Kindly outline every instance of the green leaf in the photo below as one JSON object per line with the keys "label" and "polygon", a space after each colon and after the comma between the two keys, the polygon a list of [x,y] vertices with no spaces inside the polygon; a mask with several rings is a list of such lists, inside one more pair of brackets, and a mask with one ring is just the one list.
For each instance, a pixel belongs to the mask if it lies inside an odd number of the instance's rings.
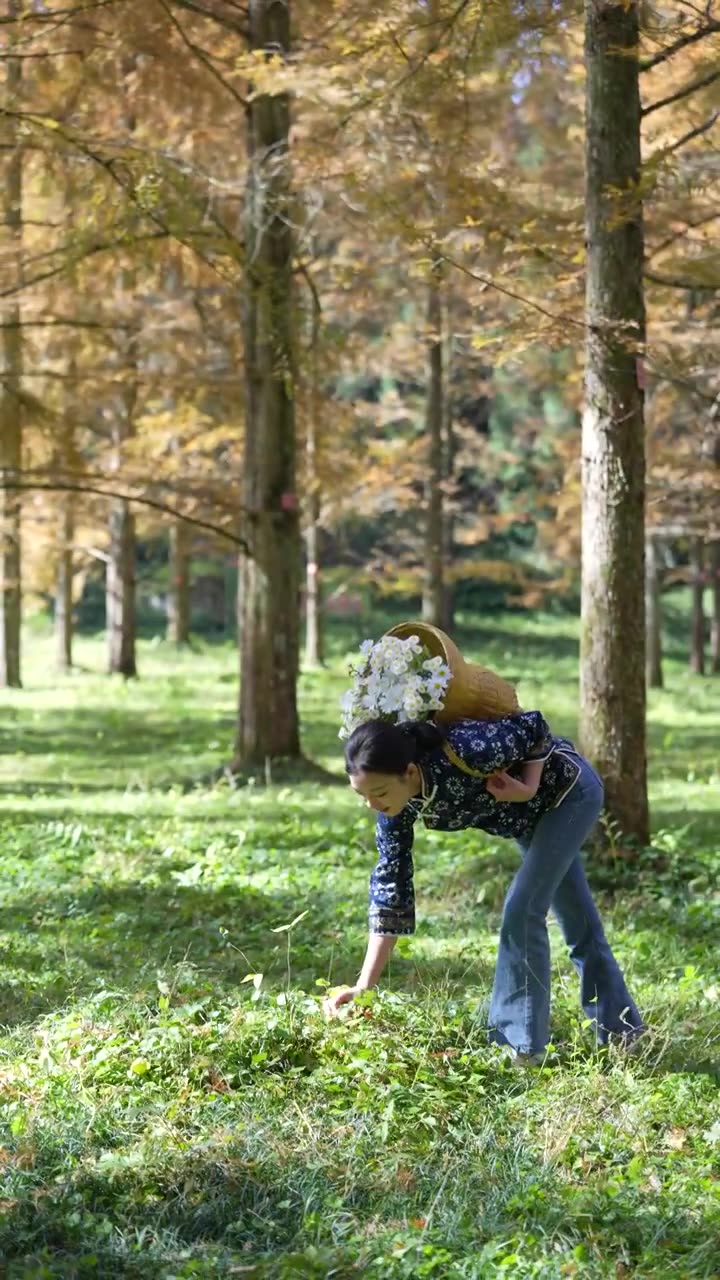
{"label": "green leaf", "polygon": [[297,924],[307,916],[309,912],[306,910],[296,917],[288,924],[276,927],[271,929],[271,932],[276,933],[280,933],[289,931],[294,928]]}
{"label": "green leaf", "polygon": [[245,976],[241,981],[241,985],[243,984],[252,983],[255,989],[258,990],[262,983],[264,977],[263,973],[253,973]]}

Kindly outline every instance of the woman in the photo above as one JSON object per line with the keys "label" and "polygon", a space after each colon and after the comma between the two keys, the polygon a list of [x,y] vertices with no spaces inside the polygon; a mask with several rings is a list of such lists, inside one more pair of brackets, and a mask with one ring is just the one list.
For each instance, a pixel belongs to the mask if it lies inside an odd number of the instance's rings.
{"label": "woman", "polygon": [[440,830],[478,829],[516,839],[524,859],[505,900],[490,1011],[491,1036],[522,1066],[542,1063],[549,1040],[550,952],[546,918],[552,905],[580,978],[582,1005],[602,1045],[612,1036],[630,1040],[642,1030],[641,1019],[607,941],[581,865],[580,849],[602,810],[603,785],[592,767],[567,740],[553,737],[541,713],[532,710],[495,721],[463,720],[443,730],[428,721],[395,725],[376,719],[360,725],[348,740],[344,759],[352,788],[377,812],[376,839],[379,859],[370,881],[370,933],[365,960],[356,985],[338,993],[325,1004],[330,1016],[359,992],[375,986],[400,935],[413,933],[415,925],[412,851],[414,822],[419,815],[428,827]]}

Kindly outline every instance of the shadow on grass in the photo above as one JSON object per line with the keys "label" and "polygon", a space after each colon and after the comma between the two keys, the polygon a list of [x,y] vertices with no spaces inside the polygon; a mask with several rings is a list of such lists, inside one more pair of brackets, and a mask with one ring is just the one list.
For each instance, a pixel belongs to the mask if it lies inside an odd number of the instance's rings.
{"label": "shadow on grass", "polygon": [[293,786],[311,783],[323,786],[348,788],[347,777],[338,773],[333,773],[314,761],[304,756],[294,758],[275,759],[264,766],[260,764],[244,766],[230,762],[224,763],[201,777],[187,777],[180,785],[185,792],[225,784],[233,791],[248,786],[270,787],[275,785]]}
{"label": "shadow on grass", "polygon": [[[406,1266],[420,1265],[434,1248],[449,1249],[444,1261],[463,1264],[463,1274],[478,1278],[484,1244],[527,1234],[545,1242],[546,1258],[584,1241],[583,1254],[602,1258],[618,1275],[642,1265],[642,1274],[709,1277],[716,1274],[717,1218],[711,1202],[690,1209],[673,1204],[671,1197],[650,1197],[618,1175],[610,1192],[599,1178],[590,1177],[581,1187],[564,1189],[552,1168],[516,1166],[496,1149],[479,1159],[448,1187],[448,1173],[427,1163],[413,1169],[406,1186],[388,1180],[392,1162],[361,1165],[354,1151],[321,1167],[322,1154],[302,1161],[292,1150],[260,1153],[236,1137],[225,1143],[180,1153],[160,1147],[137,1160],[112,1151],[84,1162],[84,1167],[58,1177],[56,1165],[40,1159],[24,1193],[5,1201],[0,1243],[6,1263],[50,1263],[50,1272],[8,1271],[9,1276],[30,1274],[131,1276],[197,1274],[213,1277],[242,1271],[257,1280],[289,1275],[344,1280],[373,1258],[373,1270],[402,1237]],[[351,1254],[337,1242],[351,1230]],[[427,1206],[432,1204],[433,1222],[425,1228]],[[176,1270],[183,1259],[192,1269]],[[296,1251],[283,1267],[285,1253]]]}
{"label": "shadow on grass", "polygon": [[[544,635],[499,627],[471,626],[465,625],[454,630],[453,637],[467,658],[483,662],[483,651],[495,654],[502,649],[504,666],[502,673],[507,679],[519,680],[526,674],[528,662],[541,667],[545,662],[554,668],[558,661],[565,659],[577,662],[580,642],[574,637],[558,633]],[[517,662],[517,671],[513,675],[509,667],[513,661]],[[509,658],[504,657],[505,652],[509,654]]]}
{"label": "shadow on grass", "polygon": [[690,1052],[681,1045],[670,1047],[655,1063],[648,1063],[648,1070],[650,1074],[669,1075],[705,1075],[720,1086],[720,1040],[715,1055],[710,1050],[706,1053],[698,1052]]}
{"label": "shadow on grass", "polygon": [[714,806],[697,811],[665,807],[662,803],[654,805],[652,811],[653,827],[655,831],[672,829],[683,832],[683,840],[690,848],[694,842],[700,848],[716,852],[720,861],[720,788],[713,793]]}
{"label": "shadow on grass", "polygon": [[[117,887],[98,886],[65,895],[50,893],[23,897],[16,907],[0,911],[0,932],[7,937],[0,980],[0,1026],[13,1027],[64,1008],[71,1001],[91,995],[104,986],[127,991],[130,998],[155,1000],[160,976],[193,999],[211,992],[219,999],[236,996],[247,972],[262,971],[270,984],[284,982],[287,971],[287,935],[272,932],[298,915],[298,898],[290,893],[267,894],[250,888],[207,889],[175,883],[160,887],[131,883]],[[326,935],[314,941],[312,957],[315,975],[326,972],[332,944]],[[290,964],[300,972],[310,957],[299,943],[292,947]],[[323,915],[323,903],[314,902],[314,920]]]}
{"label": "shadow on grass", "polygon": [[75,708],[62,711],[45,710],[41,722],[26,722],[19,716],[11,733],[3,734],[0,740],[0,752],[22,757],[39,755],[86,756],[94,762],[103,757],[116,766],[126,758],[149,757],[165,751],[172,760],[172,748],[180,744],[197,743],[207,750],[207,743],[218,735],[232,729],[234,721],[224,716],[220,717],[193,711],[147,720],[133,707],[109,710],[93,707],[89,709]]}
{"label": "shadow on grass", "polygon": [[[24,796],[30,797],[57,796],[65,796],[70,798],[75,794],[83,795],[90,794],[106,793],[114,789],[105,781],[94,782],[85,780],[76,782],[44,780],[36,782],[25,782],[21,781],[17,783],[4,782],[0,783],[0,797],[5,795],[13,797]],[[126,790],[126,785],[118,783],[118,789]]]}

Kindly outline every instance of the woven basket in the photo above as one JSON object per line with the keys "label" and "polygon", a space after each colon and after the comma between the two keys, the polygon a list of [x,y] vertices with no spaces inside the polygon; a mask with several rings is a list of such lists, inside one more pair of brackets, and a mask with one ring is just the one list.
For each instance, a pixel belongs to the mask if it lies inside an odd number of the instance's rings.
{"label": "woven basket", "polygon": [[516,713],[520,710],[516,692],[513,686],[493,672],[479,665],[467,662],[449,636],[438,628],[423,622],[409,622],[396,625],[386,633],[401,639],[417,636],[432,656],[443,656],[452,674],[443,709],[434,716],[439,722],[448,722],[466,718],[492,720]]}

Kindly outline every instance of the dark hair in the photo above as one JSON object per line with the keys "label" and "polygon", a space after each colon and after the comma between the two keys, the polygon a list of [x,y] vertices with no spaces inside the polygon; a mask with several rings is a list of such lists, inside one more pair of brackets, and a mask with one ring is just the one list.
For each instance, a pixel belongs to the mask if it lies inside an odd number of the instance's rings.
{"label": "dark hair", "polygon": [[345,749],[345,766],[347,774],[354,775],[362,771],[367,772],[402,775],[411,763],[416,763],[442,745],[445,735],[438,725],[428,721],[408,721],[398,725],[375,718],[362,724],[352,732]]}

